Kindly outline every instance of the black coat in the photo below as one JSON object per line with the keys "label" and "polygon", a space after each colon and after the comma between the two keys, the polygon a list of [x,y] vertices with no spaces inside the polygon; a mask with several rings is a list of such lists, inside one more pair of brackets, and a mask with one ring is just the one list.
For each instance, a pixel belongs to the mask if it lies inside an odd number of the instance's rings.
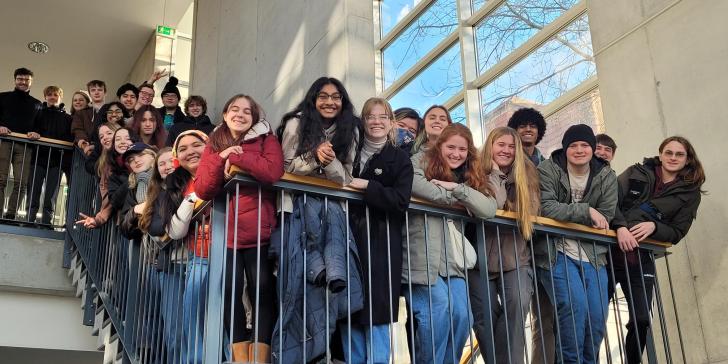
{"label": "black coat", "polygon": [[676,244],[687,234],[696,215],[701,199],[700,185],[690,184],[680,180],[669,186],[659,195],[654,195],[655,184],[656,180],[655,169],[660,168],[659,159],[655,158],[646,158],[642,164],[636,164],[628,168],[618,177],[619,189],[619,203],[616,215],[612,223],[612,228],[625,227],[629,228],[639,223],[650,221],[655,223],[656,229],[649,238],[660,241]]}
{"label": "black coat", "polygon": [[24,134],[37,130],[35,123],[37,113],[41,110],[42,106],[41,102],[33,97],[28,93],[16,89],[11,91],[0,93],[0,126],[7,127],[12,132]]}
{"label": "black coat", "polygon": [[[37,130],[41,137],[48,138],[70,142],[74,140],[71,130],[72,117],[63,110],[63,104],[58,107],[50,107],[44,102],[43,107],[36,116],[35,123]],[[63,170],[70,170],[72,158],[72,150],[61,150],[54,148],[39,146],[36,153],[36,164],[44,167],[48,165],[52,166],[61,163],[62,158]]]}
{"label": "black coat", "polygon": [[[188,122],[187,117],[179,106],[177,106],[173,115],[173,125],[175,125],[181,123],[186,123]],[[165,107],[163,106],[157,109],[160,114],[162,117],[162,123],[164,120],[164,118],[167,112]]]}
{"label": "black coat", "polygon": [[[370,181],[364,195],[364,201],[369,208],[369,234],[367,234],[366,211],[363,205],[351,205],[350,221],[360,257],[363,272],[362,283],[365,293],[364,308],[355,315],[355,321],[365,325],[369,323],[369,304],[371,298],[372,320],[373,324],[387,324],[397,320],[399,298],[401,289],[402,251],[402,228],[405,224],[405,212],[408,207],[411,195],[413,176],[413,168],[408,153],[388,143],[379,153],[373,155],[360,172],[358,162],[354,168],[354,176]],[[389,257],[386,251],[389,243]],[[369,277],[371,273],[371,290]],[[390,317],[390,304],[392,308]]]}

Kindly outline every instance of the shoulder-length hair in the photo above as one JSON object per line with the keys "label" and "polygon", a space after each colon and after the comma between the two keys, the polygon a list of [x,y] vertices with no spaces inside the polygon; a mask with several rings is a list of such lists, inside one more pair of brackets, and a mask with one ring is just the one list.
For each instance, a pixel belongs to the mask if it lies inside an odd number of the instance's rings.
{"label": "shoulder-length hair", "polygon": [[131,129],[138,135],[141,137],[141,125],[145,112],[150,112],[155,122],[155,128],[148,144],[157,148],[163,148],[166,142],[167,133],[163,126],[163,118],[157,109],[151,105],[142,105],[134,114]]}
{"label": "shoulder-length hair", "polygon": [[[510,169],[514,179],[515,195],[508,194],[504,210],[516,212],[518,225],[524,239],[529,240],[533,234],[533,228],[532,217],[538,214],[540,203],[540,197],[539,176],[536,168],[526,155],[517,131],[508,127],[499,127],[490,132],[482,149],[480,158],[481,168],[486,176],[490,175],[494,167],[493,158],[493,144],[503,136],[511,136],[515,143],[515,157]],[[489,185],[493,191],[496,187],[491,184],[489,178]]]}
{"label": "shoulder-length hair", "polygon": [[355,131],[360,128],[360,121],[355,115],[354,107],[344,86],[338,79],[330,77],[321,77],[311,85],[304,98],[294,109],[283,116],[279,127],[275,133],[281,141],[287,123],[290,119],[299,118],[300,122],[298,133],[298,145],[295,155],[299,156],[315,150],[325,139],[323,119],[316,108],[316,99],[324,86],[330,84],[336,87],[342,98],[341,103],[341,109],[334,121],[336,125],[336,130],[331,141],[337,160],[345,161],[354,141]]}
{"label": "shoulder-length hair", "polygon": [[421,146],[426,144],[429,142],[427,134],[425,131],[425,127],[427,116],[431,111],[435,109],[439,109],[445,112],[448,122],[451,126],[453,124],[451,116],[448,110],[445,106],[441,105],[431,105],[426,111],[423,115],[422,119],[423,121],[422,130],[418,130],[418,133],[414,143],[413,151],[419,150]]}
{"label": "shoulder-length hair", "polygon": [[111,172],[116,173],[128,171],[124,161],[122,159],[122,154],[116,151],[116,136],[120,130],[124,130],[128,131],[130,140],[132,144],[140,141],[139,137],[128,127],[121,127],[115,131],[113,136],[111,148],[109,150],[109,164]]}
{"label": "shoulder-length hair", "polygon": [[[390,104],[386,99],[377,97],[372,97],[367,100],[364,104],[362,108],[361,116],[361,120],[363,125],[367,116],[371,114],[373,108],[377,105],[381,105],[385,110],[385,112],[389,118],[391,126],[391,128],[387,136],[387,141],[392,144],[395,144],[396,138],[395,117]],[[366,128],[364,128],[364,129],[366,133]]]}
{"label": "shoulder-length hair", "polygon": [[141,231],[148,233],[152,217],[155,212],[155,202],[164,186],[165,182],[161,175],[157,166],[159,159],[163,154],[172,152],[172,147],[165,147],[160,149],[155,158],[151,176],[147,188],[146,201],[148,202],[139,218],[139,227]]}
{"label": "shoulder-length hair", "polygon": [[[705,183],[706,177],[702,164],[698,158],[695,150],[691,143],[685,138],[681,136],[671,136],[662,141],[658,149],[660,154],[662,153],[667,144],[674,141],[679,143],[685,147],[687,154],[687,160],[684,168],[678,172],[678,176],[683,179],[686,183],[696,185],[700,188]],[[706,192],[701,190],[704,194]]]}
{"label": "shoulder-length hair", "polygon": [[91,101],[89,96],[88,96],[86,92],[80,90],[75,92],[74,92],[72,96],[71,101],[70,115],[72,116],[74,115],[76,111],[73,106],[73,99],[76,95],[80,95],[85,99],[87,108]]}
{"label": "shoulder-length hair", "polygon": [[463,183],[484,194],[492,196],[494,195],[487,182],[486,176],[480,166],[478,153],[473,141],[472,133],[466,126],[459,124],[451,124],[445,128],[433,147],[427,150],[422,162],[422,166],[425,170],[425,177],[429,180],[435,179],[443,181],[454,182],[458,182],[455,175],[442,156],[442,145],[452,137],[457,136],[463,137],[467,141],[468,147],[468,154],[466,159],[461,168],[464,168]]}
{"label": "shoulder-length hair", "polygon": [[[231,146],[240,145],[246,135],[241,135],[237,138],[234,138],[226,122],[222,120],[219,125],[210,135],[209,144],[214,152],[218,153]],[[227,101],[224,105],[222,113],[226,114],[233,103],[242,98],[246,99],[250,105],[252,121],[251,128],[264,118],[263,111],[259,104],[249,95],[241,94],[236,94]]]}

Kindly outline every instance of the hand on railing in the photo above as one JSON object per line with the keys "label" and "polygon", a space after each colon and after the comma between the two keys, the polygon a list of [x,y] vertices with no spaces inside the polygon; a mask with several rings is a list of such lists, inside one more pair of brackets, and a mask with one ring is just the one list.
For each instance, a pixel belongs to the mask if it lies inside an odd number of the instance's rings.
{"label": "hand on railing", "polygon": [[2,126],[0,126],[0,135],[7,135],[11,133],[11,130],[9,128]]}
{"label": "hand on railing", "polygon": [[37,140],[41,138],[40,134],[36,132],[29,132],[28,131],[27,136],[30,140]]}

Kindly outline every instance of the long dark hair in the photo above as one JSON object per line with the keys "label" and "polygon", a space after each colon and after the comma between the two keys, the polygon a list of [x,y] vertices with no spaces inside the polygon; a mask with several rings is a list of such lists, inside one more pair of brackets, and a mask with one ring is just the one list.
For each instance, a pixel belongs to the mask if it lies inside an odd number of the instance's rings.
{"label": "long dark hair", "polygon": [[[184,197],[184,192],[192,178],[192,174],[184,168],[178,166],[175,171],[169,174],[164,180],[165,188],[164,196],[161,200],[161,211],[159,212],[163,222],[167,225],[171,220],[172,216],[176,214],[178,208],[182,202]],[[191,136],[197,138],[201,141],[206,143],[207,141],[196,132],[195,133],[185,134],[184,137]],[[173,147],[173,150],[176,156],[176,150],[178,143],[182,138],[178,137]],[[199,133],[206,136],[204,133],[200,132]]]}
{"label": "long dark hair", "polygon": [[[237,138],[233,138],[232,134],[226,122],[222,120],[217,128],[211,133],[209,143],[214,152],[218,153],[231,146],[240,145],[245,135],[242,135]],[[223,108],[223,114],[227,112],[231,105],[240,98],[244,98],[249,102],[250,106],[252,119],[251,128],[264,118],[262,109],[260,106],[251,96],[243,94],[236,94],[226,102]]]}
{"label": "long dark hair", "polygon": [[298,133],[298,147],[296,151],[296,156],[312,151],[325,140],[323,119],[316,108],[316,101],[319,93],[324,86],[330,84],[335,86],[342,98],[341,110],[334,120],[336,131],[331,141],[337,160],[345,161],[354,140],[355,130],[360,130],[360,121],[355,115],[354,107],[344,86],[338,79],[330,77],[321,77],[313,83],[302,100],[295,109],[285,114],[282,118],[280,126],[275,132],[281,141],[287,122],[291,119],[298,117],[300,121]]}
{"label": "long dark hair", "polygon": [[155,107],[151,105],[142,105],[134,114],[131,129],[135,131],[135,133],[141,137],[141,125],[145,112],[150,112],[155,121],[155,128],[153,133],[150,138],[150,142],[148,144],[158,148],[163,148],[167,138],[167,133],[163,126],[163,119],[161,115]]}

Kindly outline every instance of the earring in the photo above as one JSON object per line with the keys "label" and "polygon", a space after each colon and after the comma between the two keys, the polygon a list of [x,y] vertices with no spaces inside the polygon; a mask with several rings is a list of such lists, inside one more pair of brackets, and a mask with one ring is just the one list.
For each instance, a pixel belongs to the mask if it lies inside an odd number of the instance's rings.
{"label": "earring", "polygon": [[172,162],[175,169],[179,168],[180,166],[179,160],[177,158],[173,158]]}

